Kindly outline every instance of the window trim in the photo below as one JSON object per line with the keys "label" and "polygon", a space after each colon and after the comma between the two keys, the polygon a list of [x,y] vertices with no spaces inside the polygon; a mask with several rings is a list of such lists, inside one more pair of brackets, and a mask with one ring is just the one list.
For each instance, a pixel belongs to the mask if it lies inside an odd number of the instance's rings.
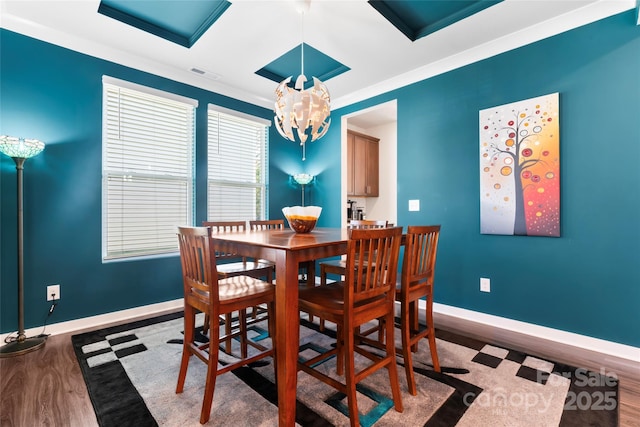
{"label": "window trim", "polygon": [[[206,214],[208,220],[212,220],[211,217],[209,201],[210,191],[210,186],[212,182],[209,169],[209,152],[212,141],[209,140],[210,113],[218,113],[230,116],[265,127],[264,132],[265,137],[262,148],[263,152],[262,167],[263,183],[261,184],[262,190],[262,217],[268,217],[269,207],[269,128],[272,123],[271,121],[257,116],[209,103],[207,109],[207,156],[206,195]],[[239,188],[255,188],[255,185],[244,185],[240,182],[230,182],[229,187],[237,186]]]}
{"label": "window trim", "polygon": [[173,93],[146,86],[104,75],[102,77],[103,88],[105,83],[127,89],[141,92],[149,95],[161,97],[174,101],[188,104],[196,108],[198,107],[200,101]]}
{"label": "window trim", "polygon": [[268,129],[272,124],[271,120],[269,120],[256,116],[246,113],[213,104],[208,104],[207,115],[211,112],[216,112],[225,114],[237,117],[246,120],[258,123],[267,127]]}
{"label": "window trim", "polygon": [[[103,75],[102,80],[102,109],[101,172],[101,209],[102,213],[101,232],[102,239],[101,250],[101,259],[103,263],[140,260],[173,256],[178,255],[177,240],[175,250],[132,254],[108,254],[108,240],[107,235],[109,231],[108,214],[108,202],[109,192],[107,186],[110,173],[105,163],[107,159],[106,152],[108,148],[107,142],[109,129],[108,124],[109,117],[107,112],[108,100],[106,94],[110,86],[126,90],[135,91],[144,95],[148,95],[183,104],[191,109],[191,140],[188,147],[189,173],[188,180],[171,178],[180,181],[188,182],[189,188],[186,195],[190,205],[187,210],[189,225],[193,224],[195,219],[196,203],[196,178],[195,161],[197,140],[196,139],[196,109],[198,105],[198,101],[187,97]],[[163,178],[161,174],[154,172],[150,177]],[[144,174],[136,173],[142,178]]]}

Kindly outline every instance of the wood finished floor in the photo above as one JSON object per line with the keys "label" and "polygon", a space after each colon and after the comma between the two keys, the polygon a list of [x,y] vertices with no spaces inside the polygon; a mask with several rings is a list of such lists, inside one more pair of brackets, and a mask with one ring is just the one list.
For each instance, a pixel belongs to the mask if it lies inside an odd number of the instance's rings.
{"label": "wood finished floor", "polygon": [[[50,337],[42,349],[20,356],[0,359],[0,427],[8,427],[63,426],[68,427],[93,427],[98,425],[71,343],[71,334],[64,334]],[[526,351],[530,354],[544,355],[553,360],[599,371],[599,367],[605,367],[608,372],[615,372],[619,379],[619,425],[623,427],[638,427],[640,418],[640,375],[637,364],[614,361],[610,367],[603,364],[604,359],[588,354],[583,355],[574,351],[568,354],[557,351],[559,346],[540,343],[512,332],[508,334],[499,334],[499,338],[492,332],[479,333],[466,325],[458,323],[450,323],[447,329],[460,333],[460,329],[470,331],[467,335],[497,344],[505,345],[504,341],[508,340],[512,348],[518,347],[518,340],[527,344]]]}

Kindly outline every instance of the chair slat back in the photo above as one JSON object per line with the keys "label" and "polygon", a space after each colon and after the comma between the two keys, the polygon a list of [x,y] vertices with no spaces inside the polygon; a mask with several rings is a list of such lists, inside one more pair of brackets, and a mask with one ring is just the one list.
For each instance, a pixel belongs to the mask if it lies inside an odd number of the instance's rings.
{"label": "chair slat back", "polygon": [[184,296],[193,305],[202,311],[208,311],[208,306],[214,306],[218,301],[218,278],[215,258],[211,236],[211,230],[207,227],[178,227],[178,234],[181,264],[183,274]]}
{"label": "chair slat back", "polygon": [[407,290],[423,286],[433,286],[437,251],[440,229],[440,225],[433,225],[431,226],[408,226],[407,229],[403,262],[402,267],[402,283],[403,289]]}
{"label": "chair slat back", "polygon": [[351,220],[348,225],[348,228],[355,229],[381,228],[384,228],[388,226],[388,221],[384,220]]}
{"label": "chair slat back", "polygon": [[390,227],[390,225],[387,220],[351,220],[347,227],[351,230],[354,229],[374,229]]}
{"label": "chair slat back", "polygon": [[284,219],[277,219],[275,220],[253,220],[249,221],[251,231],[267,230],[274,229],[284,229]]}
{"label": "chair slat back", "polygon": [[[212,235],[213,234],[224,232],[244,232],[246,229],[246,221],[202,221],[202,227],[210,227]],[[234,253],[222,252],[216,251],[215,256],[220,261],[228,261],[239,260],[246,261],[246,257],[242,257]]]}
{"label": "chair slat back", "polygon": [[386,295],[387,299],[394,300],[397,272],[399,249],[402,237],[402,227],[359,229],[353,229],[347,244],[347,259],[345,297],[345,304],[354,303]]}
{"label": "chair slat back", "polygon": [[212,232],[231,232],[235,231],[242,232],[246,230],[246,221],[203,221],[202,224],[203,227],[211,227]]}

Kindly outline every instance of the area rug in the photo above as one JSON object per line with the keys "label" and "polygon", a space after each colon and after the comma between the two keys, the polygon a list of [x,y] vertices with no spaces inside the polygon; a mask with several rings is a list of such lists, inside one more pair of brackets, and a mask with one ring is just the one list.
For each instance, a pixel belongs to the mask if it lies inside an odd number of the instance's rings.
{"label": "area rug", "polygon": [[[426,426],[431,427],[464,426],[618,426],[618,380],[595,372],[554,362],[443,331],[436,333],[441,373],[433,371],[427,342],[421,344],[414,358],[418,396],[408,394],[402,357],[397,358],[404,410],[401,414],[394,410],[386,370],[380,371],[363,381],[357,388],[361,426]],[[176,395],[175,390],[182,348],[183,325],[182,312],[72,336],[72,341],[99,424],[104,427],[142,426],[198,426],[203,395],[206,366],[195,358],[191,360],[183,393]],[[277,396],[271,359],[265,359],[248,367],[242,367],[217,378],[211,418],[207,426],[277,426]],[[345,396],[306,374],[298,372],[296,423],[301,426],[349,426]],[[302,319],[300,341],[300,357],[310,357],[331,347],[335,334],[330,327],[321,332],[316,324]],[[251,339],[269,341],[263,322],[251,326]],[[335,359],[325,363],[327,372],[335,372]],[[228,363],[234,356],[221,354],[221,363]],[[207,337],[199,332],[199,340],[207,343]]]}

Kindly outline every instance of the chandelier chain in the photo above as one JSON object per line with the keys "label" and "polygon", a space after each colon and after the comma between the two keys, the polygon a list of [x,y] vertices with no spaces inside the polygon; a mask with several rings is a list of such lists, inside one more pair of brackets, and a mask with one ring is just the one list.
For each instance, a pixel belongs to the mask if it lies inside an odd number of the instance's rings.
{"label": "chandelier chain", "polygon": [[301,41],[302,39],[301,48],[301,75],[305,75],[304,70],[304,11],[301,12],[302,17],[301,22]]}

